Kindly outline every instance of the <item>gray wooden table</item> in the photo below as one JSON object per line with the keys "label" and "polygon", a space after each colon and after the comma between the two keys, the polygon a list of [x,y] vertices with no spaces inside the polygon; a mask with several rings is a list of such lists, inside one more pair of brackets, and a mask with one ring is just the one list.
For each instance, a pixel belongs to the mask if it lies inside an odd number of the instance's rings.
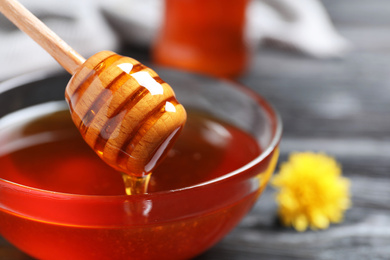
{"label": "gray wooden table", "polygon": [[318,60],[295,54],[266,49],[259,52],[248,75],[239,80],[259,92],[276,106],[280,112],[284,123],[284,134],[281,145],[281,161],[285,160],[291,151],[323,151],[336,157],[343,167],[343,174],[351,179],[353,207],[347,211],[344,222],[339,225],[333,225],[325,231],[298,233],[290,229],[284,228],[278,224],[274,199],[274,190],[268,188],[252,211],[231,234],[220,243],[197,259],[199,260],[226,259],[239,260],[280,259],[390,259],[390,1],[382,0],[326,0],[324,2],[337,28],[354,46],[354,50],[343,59],[327,60]]}
{"label": "gray wooden table", "polygon": [[[279,110],[284,122],[284,135],[282,140],[280,161],[285,161],[291,151],[323,151],[334,156],[342,164],[343,172],[351,181],[353,207],[345,213],[345,221],[341,224],[331,226],[328,230],[315,232],[309,231],[302,233],[280,226],[277,219],[274,191],[269,187],[248,216],[222,241],[207,252],[197,258],[197,260],[227,259],[232,260],[285,259],[390,259],[390,0],[323,0],[325,5],[338,30],[353,43],[354,49],[344,59],[319,60],[285,51],[265,47],[257,53],[250,71],[238,81],[261,93]],[[31,259],[0,239],[0,260]]]}

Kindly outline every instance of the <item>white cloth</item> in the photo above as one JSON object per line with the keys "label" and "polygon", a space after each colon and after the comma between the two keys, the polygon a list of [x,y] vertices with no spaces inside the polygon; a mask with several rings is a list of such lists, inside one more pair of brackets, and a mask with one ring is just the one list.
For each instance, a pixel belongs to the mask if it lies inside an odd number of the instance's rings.
{"label": "white cloth", "polygon": [[[255,49],[262,45],[264,40],[270,39],[291,47],[309,55],[319,58],[338,57],[343,55],[350,47],[349,43],[336,31],[320,0],[253,0],[249,2],[247,10],[247,22],[246,33],[250,46]],[[129,43],[139,45],[149,45],[153,40],[161,24],[163,17],[163,11],[162,0],[114,0],[105,2],[103,9],[105,15],[123,39]]]}
{"label": "white cloth", "polygon": [[317,0],[255,0],[250,3],[247,14],[248,20],[248,26],[247,31],[252,44],[257,45],[267,38],[276,41],[312,56],[319,58],[324,58],[341,57],[351,48],[350,43],[337,32],[321,2]]}
{"label": "white cloth", "polygon": [[[103,50],[113,50],[117,49],[118,43],[118,39],[106,22],[94,0],[69,0],[65,1],[57,0],[21,0],[20,2],[72,47],[84,57],[88,57],[97,52]],[[62,69],[54,59],[48,54],[36,43],[18,29],[0,13],[0,81],[29,72],[45,69],[48,70],[60,70]]]}
{"label": "white cloth", "polygon": [[[157,33],[163,17],[163,0],[112,0],[108,1],[100,0],[69,0],[65,1],[57,0],[21,0],[23,4],[85,58],[101,50],[116,50],[119,43],[118,37],[130,44],[149,47]],[[260,47],[264,39],[270,39],[280,42],[304,53],[320,58],[340,56],[349,48],[348,42],[338,34],[331,22],[323,6],[319,0],[252,0],[248,6],[247,13],[247,37],[253,49]],[[0,14],[0,81],[18,75],[36,70],[48,69],[57,70],[61,69],[57,63],[39,46],[15,27]]]}

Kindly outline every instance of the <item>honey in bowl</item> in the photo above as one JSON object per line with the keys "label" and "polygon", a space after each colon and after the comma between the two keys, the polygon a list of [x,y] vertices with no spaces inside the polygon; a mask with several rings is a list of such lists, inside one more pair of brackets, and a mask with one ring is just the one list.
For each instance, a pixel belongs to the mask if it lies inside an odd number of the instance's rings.
{"label": "honey in bowl", "polygon": [[[0,178],[31,187],[59,192],[88,195],[125,195],[125,187],[120,173],[103,162],[83,140],[75,127],[65,106],[61,103],[54,103],[38,108],[43,112],[34,118],[29,111],[25,111],[25,120],[8,125],[3,125],[0,131],[0,163],[1,167]],[[250,135],[237,128],[212,117],[195,111],[191,111],[188,121],[179,138],[167,157],[153,173],[149,185],[148,192],[164,191],[192,186],[218,177],[244,165],[260,154],[260,148]],[[57,111],[50,111],[52,107],[64,108]]]}
{"label": "honey in bowl", "polygon": [[160,73],[176,87],[175,91],[189,112],[188,121],[172,150],[153,173],[146,194],[127,195],[121,175],[103,162],[83,140],[71,121],[63,99],[63,87],[68,78],[54,76],[24,83],[22,79],[1,87],[0,94],[0,232],[2,236],[21,250],[38,259],[188,259],[198,255],[216,243],[230,231],[251,208],[263,190],[275,166],[278,153],[277,148],[280,136],[280,123],[274,110],[262,99],[232,84],[167,70]]}
{"label": "honey in bowl", "polygon": [[[3,124],[0,130],[0,163],[1,167],[0,178],[31,187],[51,191],[75,194],[92,195],[125,195],[125,188],[121,175],[101,160],[88,146],[81,137],[70,118],[69,113],[61,103],[44,105],[32,109],[42,112],[34,116],[28,110],[24,111],[25,115],[19,114],[24,120],[7,125]],[[60,259],[76,259],[70,252],[78,250],[91,253],[97,241],[90,238],[92,232],[100,238],[108,235],[117,241],[113,246],[101,244],[99,255],[103,258],[118,250],[125,250],[137,256],[133,259],[143,259],[139,254],[130,251],[140,249],[153,251],[152,245],[167,248],[173,247],[177,251],[196,248],[194,241],[204,239],[207,235],[208,225],[214,225],[222,218],[232,217],[227,213],[234,215],[234,208],[222,208],[214,215],[198,215],[195,221],[184,221],[176,223],[166,223],[146,228],[131,227],[123,230],[112,227],[103,232],[101,228],[78,225],[68,226],[60,222],[48,222],[9,212],[6,210],[0,211],[1,227],[2,234],[16,244],[23,244],[23,251],[34,252],[33,256],[44,259],[50,257],[51,250],[70,251]],[[148,191],[155,192],[183,188],[201,183],[220,176],[245,164],[260,154],[260,149],[251,136],[237,128],[201,113],[190,112],[187,123],[175,145],[168,156],[152,175]],[[208,224],[181,244],[169,239],[171,232],[183,233],[183,240],[188,229],[193,229],[206,218]],[[89,222],[84,216],[72,211],[62,217],[84,222]],[[73,242],[60,241],[62,235],[48,236],[53,233],[58,234],[71,234]],[[47,205],[37,203],[34,210],[42,210]],[[175,211],[175,208],[164,209],[162,211]],[[90,259],[86,252],[82,259]],[[57,107],[59,111],[51,111]],[[54,246],[50,241],[56,241]],[[78,241],[75,246],[73,241]]]}

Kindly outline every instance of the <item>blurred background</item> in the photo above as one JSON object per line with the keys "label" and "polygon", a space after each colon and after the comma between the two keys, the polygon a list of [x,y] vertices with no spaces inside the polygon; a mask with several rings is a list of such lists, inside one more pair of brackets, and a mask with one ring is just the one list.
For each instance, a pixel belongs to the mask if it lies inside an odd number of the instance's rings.
{"label": "blurred background", "polygon": [[[300,234],[279,224],[273,188],[269,187],[251,212],[237,228],[221,242],[197,259],[232,259],[236,260],[279,259],[389,259],[390,252],[390,109],[390,2],[386,0],[227,0],[223,1],[179,0],[115,0],[111,1],[81,0],[56,1],[50,0],[23,0],[24,4],[76,50],[86,57],[106,48],[137,59],[149,66],[166,66],[219,77],[229,78],[258,92],[274,105],[281,115],[284,125],[280,162],[284,162],[292,151],[323,151],[333,156],[341,163],[344,175],[350,179],[353,207],[347,211],[343,224],[334,225],[324,231],[308,231]],[[0,81],[35,71],[62,71],[58,64],[37,45],[0,15]],[[0,239],[0,259],[30,259],[4,241]]]}
{"label": "blurred background", "polygon": [[[210,1],[146,0],[142,1],[130,0],[95,1],[91,0],[71,0],[66,2],[45,0],[22,1],[24,5],[83,56],[88,57],[97,52],[106,49],[121,52],[128,51],[146,55],[139,57],[161,64],[219,76],[238,77],[252,70],[258,50],[271,46],[276,49],[283,49],[293,53],[305,54],[317,58],[326,58],[343,57],[351,47],[349,41],[334,28],[331,18],[322,2],[315,0],[290,1],[286,0],[228,0],[223,2],[215,0]],[[55,61],[43,50],[2,16],[0,16],[0,44],[1,64],[0,80],[35,70],[48,69],[60,69]]]}

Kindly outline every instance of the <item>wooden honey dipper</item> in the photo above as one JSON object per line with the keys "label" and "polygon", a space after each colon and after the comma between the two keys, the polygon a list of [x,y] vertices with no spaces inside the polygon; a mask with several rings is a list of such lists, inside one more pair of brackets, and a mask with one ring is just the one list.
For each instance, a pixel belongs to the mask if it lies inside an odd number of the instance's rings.
{"label": "wooden honey dipper", "polygon": [[73,75],[65,90],[65,97],[69,105],[73,121],[88,144],[106,163],[120,171],[124,172],[131,176],[141,177],[150,173],[172,145],[186,121],[186,113],[182,105],[178,103],[171,87],[158,76],[156,72],[131,58],[121,56],[109,51],[103,51],[96,54],[86,60],[63,41],[17,1],[13,0],[0,0],[0,11],[11,21],[40,45],[63,67]]}

